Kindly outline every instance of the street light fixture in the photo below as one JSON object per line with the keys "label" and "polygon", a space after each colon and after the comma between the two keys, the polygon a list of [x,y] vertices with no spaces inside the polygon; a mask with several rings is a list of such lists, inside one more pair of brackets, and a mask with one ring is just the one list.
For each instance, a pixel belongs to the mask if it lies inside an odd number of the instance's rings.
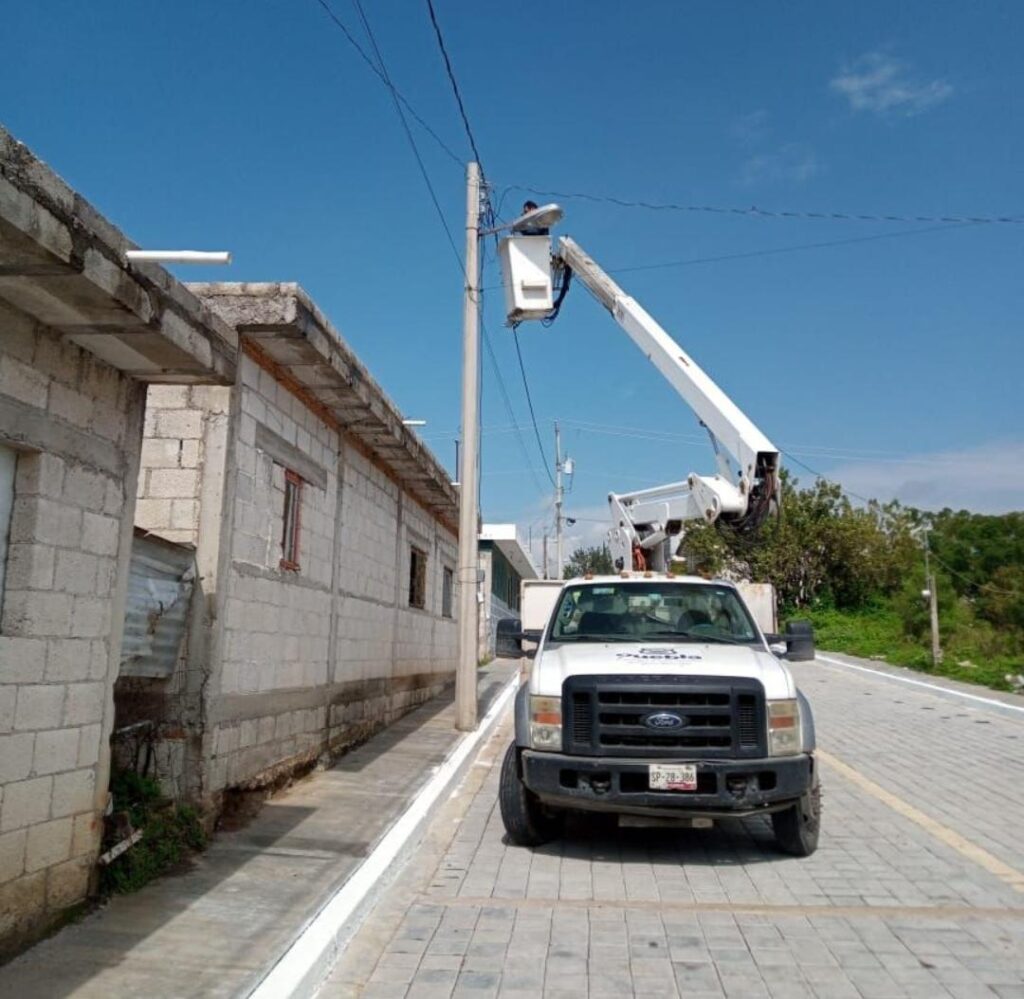
{"label": "street light fixture", "polygon": [[228,251],[163,250],[148,250],[134,249],[125,251],[125,258],[132,263],[190,264],[227,265],[232,262],[231,255]]}
{"label": "street light fixture", "polygon": [[564,215],[563,209],[555,202],[527,211],[511,222],[489,229],[481,231],[480,236],[492,235],[504,231],[520,232],[524,230],[541,229],[549,229],[560,222]]}

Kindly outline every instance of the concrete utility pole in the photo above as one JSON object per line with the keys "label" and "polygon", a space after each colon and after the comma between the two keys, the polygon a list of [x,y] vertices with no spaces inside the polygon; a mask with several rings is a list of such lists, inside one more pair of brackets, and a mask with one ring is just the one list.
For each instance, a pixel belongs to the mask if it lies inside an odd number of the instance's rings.
{"label": "concrete utility pole", "polygon": [[560,428],[557,420],[554,424],[555,440],[555,460],[556,482],[555,504],[556,512],[556,555],[557,579],[561,579],[563,574],[563,523],[562,510],[564,497],[562,481],[562,469]]}
{"label": "concrete utility pole", "polygon": [[459,644],[456,674],[456,727],[465,732],[477,727],[477,673],[479,653],[478,592],[479,562],[477,537],[479,516],[478,505],[479,386],[478,375],[479,349],[479,276],[478,257],[480,202],[480,173],[478,164],[472,162],[467,165],[467,206],[464,299],[461,466],[458,470],[460,487],[459,544]]}
{"label": "concrete utility pole", "polygon": [[926,584],[929,602],[932,655],[933,666],[938,667],[942,661],[942,652],[940,643],[936,580],[930,570],[930,554],[927,530],[923,534],[924,547],[925,569]]}

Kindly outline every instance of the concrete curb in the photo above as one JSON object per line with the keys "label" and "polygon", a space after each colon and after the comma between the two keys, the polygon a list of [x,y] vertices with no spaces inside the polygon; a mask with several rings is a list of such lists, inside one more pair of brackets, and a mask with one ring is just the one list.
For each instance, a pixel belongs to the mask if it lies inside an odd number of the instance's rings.
{"label": "concrete curb", "polygon": [[497,696],[475,731],[460,739],[402,814],[381,837],[372,851],[348,879],[327,901],[249,995],[250,999],[304,999],[314,996],[383,889],[395,876],[416,846],[447,791],[458,783],[471,763],[475,752],[491,735],[519,686],[518,670]]}

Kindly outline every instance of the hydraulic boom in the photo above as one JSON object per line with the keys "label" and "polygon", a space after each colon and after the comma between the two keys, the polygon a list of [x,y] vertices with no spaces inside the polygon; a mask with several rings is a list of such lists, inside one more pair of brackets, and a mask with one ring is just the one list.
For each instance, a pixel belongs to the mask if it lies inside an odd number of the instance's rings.
{"label": "hydraulic boom", "polygon": [[685,481],[626,494],[609,494],[613,527],[609,536],[614,560],[619,568],[667,569],[685,521],[701,519],[709,523],[718,522],[741,532],[755,531],[768,515],[778,490],[779,451],[681,346],[574,241],[564,236],[558,241],[554,264],[569,268],[613,317],[685,401],[708,432],[717,457],[718,473],[710,476],[691,474]]}

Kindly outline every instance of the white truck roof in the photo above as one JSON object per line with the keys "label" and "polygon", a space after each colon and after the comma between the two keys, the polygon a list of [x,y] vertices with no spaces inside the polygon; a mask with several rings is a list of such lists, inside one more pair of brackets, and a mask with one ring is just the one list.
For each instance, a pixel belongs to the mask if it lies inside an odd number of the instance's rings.
{"label": "white truck roof", "polygon": [[723,579],[689,575],[678,575],[638,571],[631,571],[611,574],[582,576],[562,581],[563,585],[591,583],[614,583],[618,584],[627,583],[649,583],[655,581],[719,586],[724,585],[735,587],[735,583]]}

